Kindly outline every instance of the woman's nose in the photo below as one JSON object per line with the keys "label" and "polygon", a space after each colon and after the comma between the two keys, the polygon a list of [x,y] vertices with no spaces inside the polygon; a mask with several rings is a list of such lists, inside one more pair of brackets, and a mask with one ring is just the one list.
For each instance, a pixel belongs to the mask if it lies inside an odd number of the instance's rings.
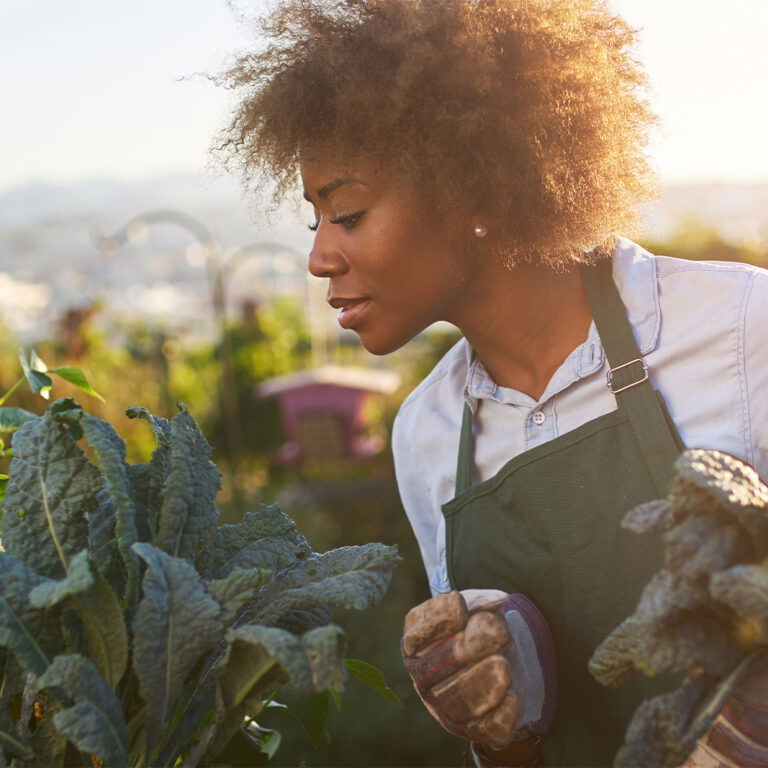
{"label": "woman's nose", "polygon": [[340,275],[348,270],[348,262],[331,239],[325,236],[318,230],[309,256],[308,267],[310,273],[316,277],[324,278]]}

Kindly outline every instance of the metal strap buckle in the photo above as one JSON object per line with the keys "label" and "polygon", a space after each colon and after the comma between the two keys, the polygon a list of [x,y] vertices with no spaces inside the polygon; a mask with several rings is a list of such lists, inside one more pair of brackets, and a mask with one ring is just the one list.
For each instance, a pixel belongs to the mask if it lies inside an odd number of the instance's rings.
{"label": "metal strap buckle", "polygon": [[[638,358],[609,370],[607,374],[607,380],[606,385],[613,395],[638,385],[648,380],[649,379],[648,368],[645,362],[642,358]],[[617,389],[613,389],[613,374],[636,363],[640,363],[642,365],[643,373],[643,377],[640,379]]]}

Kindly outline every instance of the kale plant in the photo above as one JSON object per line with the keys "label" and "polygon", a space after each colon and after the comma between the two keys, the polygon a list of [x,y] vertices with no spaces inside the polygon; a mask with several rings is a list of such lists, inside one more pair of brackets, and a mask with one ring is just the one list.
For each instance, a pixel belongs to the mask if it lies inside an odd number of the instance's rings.
{"label": "kale plant", "polygon": [[[366,609],[382,598],[398,558],[395,548],[375,543],[317,554],[277,505],[262,505],[236,525],[218,525],[214,499],[221,483],[209,446],[184,407],[169,421],[134,406],[127,415],[147,421],[158,441],[149,463],[127,464],[124,442],[108,423],[87,413],[70,398],[55,402],[44,415],[27,421],[13,436],[13,456],[3,507],[0,574],[0,765],[47,767],[66,764],[117,766],[190,766],[211,762],[248,718],[256,716],[279,685],[289,682],[313,693],[341,691],[344,674],[342,630],[329,622],[332,607]],[[84,437],[94,464],[77,443]]]}
{"label": "kale plant", "polygon": [[680,689],[644,701],[635,713],[615,762],[619,766],[678,766],[687,758],[699,738],[708,730],[735,684],[752,666],[764,663],[768,652],[768,490],[751,467],[731,456],[717,451],[687,450],[678,458],[668,498],[641,505],[627,513],[621,525],[635,533],[663,532],[665,564],[645,587],[634,613],[610,634],[596,650],[588,667],[600,684],[618,686],[636,671],[652,676],[665,672],[689,673]]}

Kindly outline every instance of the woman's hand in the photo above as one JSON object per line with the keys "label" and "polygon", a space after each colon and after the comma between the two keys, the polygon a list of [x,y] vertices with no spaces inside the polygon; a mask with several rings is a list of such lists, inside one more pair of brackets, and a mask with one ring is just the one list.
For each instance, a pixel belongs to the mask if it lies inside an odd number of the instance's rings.
{"label": "woman's hand", "polygon": [[694,751],[680,768],[752,768],[768,766],[768,661],[759,666],[750,670],[731,695],[709,731],[699,741]]}
{"label": "woman's hand", "polygon": [[417,606],[407,614],[401,646],[404,663],[425,706],[447,731],[496,750],[513,742],[546,733],[554,716],[557,680],[551,635],[543,617],[529,600],[521,595],[510,595],[494,590],[469,590],[437,596]]}

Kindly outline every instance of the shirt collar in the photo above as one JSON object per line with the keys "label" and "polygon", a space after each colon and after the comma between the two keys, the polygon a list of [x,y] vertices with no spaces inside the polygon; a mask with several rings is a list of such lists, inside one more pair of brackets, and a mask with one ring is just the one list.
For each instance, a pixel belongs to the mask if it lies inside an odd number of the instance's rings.
{"label": "shirt collar", "polygon": [[[628,239],[619,238],[613,256],[613,278],[626,309],[640,353],[645,356],[657,346],[660,329],[660,313],[655,260],[651,254]],[[554,374],[540,402],[546,400],[577,381],[603,368],[605,354],[593,321],[586,341],[574,349]],[[493,380],[483,364],[473,355],[473,351],[465,341],[467,372],[464,389],[464,398],[474,412],[480,399],[490,399],[509,404],[531,406],[537,404],[530,396],[512,389],[498,386]]]}

